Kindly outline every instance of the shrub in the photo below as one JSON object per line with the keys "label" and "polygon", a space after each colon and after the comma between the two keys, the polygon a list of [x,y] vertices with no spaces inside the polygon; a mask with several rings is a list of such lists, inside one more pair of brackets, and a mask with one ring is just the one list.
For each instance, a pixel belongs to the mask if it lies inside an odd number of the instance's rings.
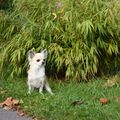
{"label": "shrub", "polygon": [[12,7],[12,1],[14,0],[0,0],[0,9],[5,9],[6,10]]}
{"label": "shrub", "polygon": [[4,42],[4,46],[2,52],[1,71],[7,70],[7,73],[10,73],[11,76],[20,75],[26,71],[27,67],[27,54],[28,50],[33,49],[39,51],[45,48],[48,48],[49,56],[48,58],[47,69],[48,72],[54,74],[61,74],[68,79],[73,78],[76,80],[84,79],[84,80],[88,79],[101,71],[104,72],[104,68],[108,68],[111,64],[110,60],[118,58],[119,53],[120,41],[120,8],[120,1],[118,0],[113,1],[105,0],[83,0],[79,1],[75,0],[58,1],[30,0],[15,0],[13,4],[14,4],[14,10],[10,13],[4,14],[0,19],[1,26],[0,27],[2,41]]}

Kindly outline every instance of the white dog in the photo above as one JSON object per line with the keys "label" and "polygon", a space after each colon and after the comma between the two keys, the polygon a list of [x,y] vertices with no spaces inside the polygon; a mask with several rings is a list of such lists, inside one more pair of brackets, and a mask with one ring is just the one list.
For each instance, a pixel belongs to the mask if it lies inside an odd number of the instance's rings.
{"label": "white dog", "polygon": [[51,94],[53,94],[51,89],[46,79],[45,72],[45,61],[47,57],[47,51],[46,49],[44,50],[40,53],[36,53],[31,50],[29,52],[28,58],[30,67],[28,71],[28,89],[29,89],[28,93],[32,93],[30,92],[34,90],[34,88],[39,88],[39,93],[43,94],[42,93],[44,86],[46,90]]}

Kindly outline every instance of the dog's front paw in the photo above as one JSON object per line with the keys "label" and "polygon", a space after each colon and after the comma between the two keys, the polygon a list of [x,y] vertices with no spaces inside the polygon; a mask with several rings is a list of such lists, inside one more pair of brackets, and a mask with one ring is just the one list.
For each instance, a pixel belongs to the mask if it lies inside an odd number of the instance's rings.
{"label": "dog's front paw", "polygon": [[43,95],[44,95],[43,92],[39,91],[40,94]]}
{"label": "dog's front paw", "polygon": [[43,95],[42,89],[39,89],[39,93]]}
{"label": "dog's front paw", "polygon": [[52,92],[48,92],[52,95],[54,95],[54,93]]}

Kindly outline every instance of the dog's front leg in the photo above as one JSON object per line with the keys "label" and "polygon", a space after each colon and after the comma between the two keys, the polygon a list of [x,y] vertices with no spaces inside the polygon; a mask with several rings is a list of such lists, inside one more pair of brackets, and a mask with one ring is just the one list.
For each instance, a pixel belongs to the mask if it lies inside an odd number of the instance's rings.
{"label": "dog's front leg", "polygon": [[52,95],[53,95],[53,93],[47,81],[46,81],[45,85],[45,89]]}
{"label": "dog's front leg", "polygon": [[29,83],[28,86],[28,94],[31,94],[31,90],[32,92],[34,90],[34,86],[33,88]]}
{"label": "dog's front leg", "polygon": [[39,89],[39,93],[42,94],[44,93],[42,93],[44,85],[43,82],[42,82]]}

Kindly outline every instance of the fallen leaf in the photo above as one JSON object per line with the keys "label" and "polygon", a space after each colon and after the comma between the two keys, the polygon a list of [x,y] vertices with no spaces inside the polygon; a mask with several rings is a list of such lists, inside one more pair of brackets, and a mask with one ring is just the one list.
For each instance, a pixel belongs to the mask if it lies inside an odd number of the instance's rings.
{"label": "fallen leaf", "polygon": [[20,101],[16,99],[11,98],[13,97],[8,97],[6,100],[0,103],[0,107],[5,107],[6,106],[10,108],[11,109],[15,108],[14,107],[19,105],[20,103]]}
{"label": "fallen leaf", "polygon": [[17,114],[20,116],[25,116],[26,114],[26,112],[24,110],[20,109],[21,110],[17,110]]}
{"label": "fallen leaf", "polygon": [[13,105],[17,105],[21,102],[19,100],[15,99],[13,99],[12,103],[13,101]]}
{"label": "fallen leaf", "polygon": [[10,107],[8,108],[12,108],[13,104],[13,103],[12,99],[13,101],[12,97],[8,97],[3,103],[5,104],[3,105]]}
{"label": "fallen leaf", "polygon": [[99,100],[102,105],[109,103],[110,100],[107,98],[100,98]]}
{"label": "fallen leaf", "polygon": [[15,111],[19,110],[20,109],[20,105],[14,105],[12,109]]}
{"label": "fallen leaf", "polygon": [[[2,109],[9,110],[11,109],[17,111],[17,114],[21,116],[27,115],[26,114],[26,113],[22,108],[21,110],[20,104],[20,100],[16,99],[11,98],[13,97],[8,97],[5,101],[0,103],[0,106],[4,108]],[[21,99],[21,104],[23,102]]]}

